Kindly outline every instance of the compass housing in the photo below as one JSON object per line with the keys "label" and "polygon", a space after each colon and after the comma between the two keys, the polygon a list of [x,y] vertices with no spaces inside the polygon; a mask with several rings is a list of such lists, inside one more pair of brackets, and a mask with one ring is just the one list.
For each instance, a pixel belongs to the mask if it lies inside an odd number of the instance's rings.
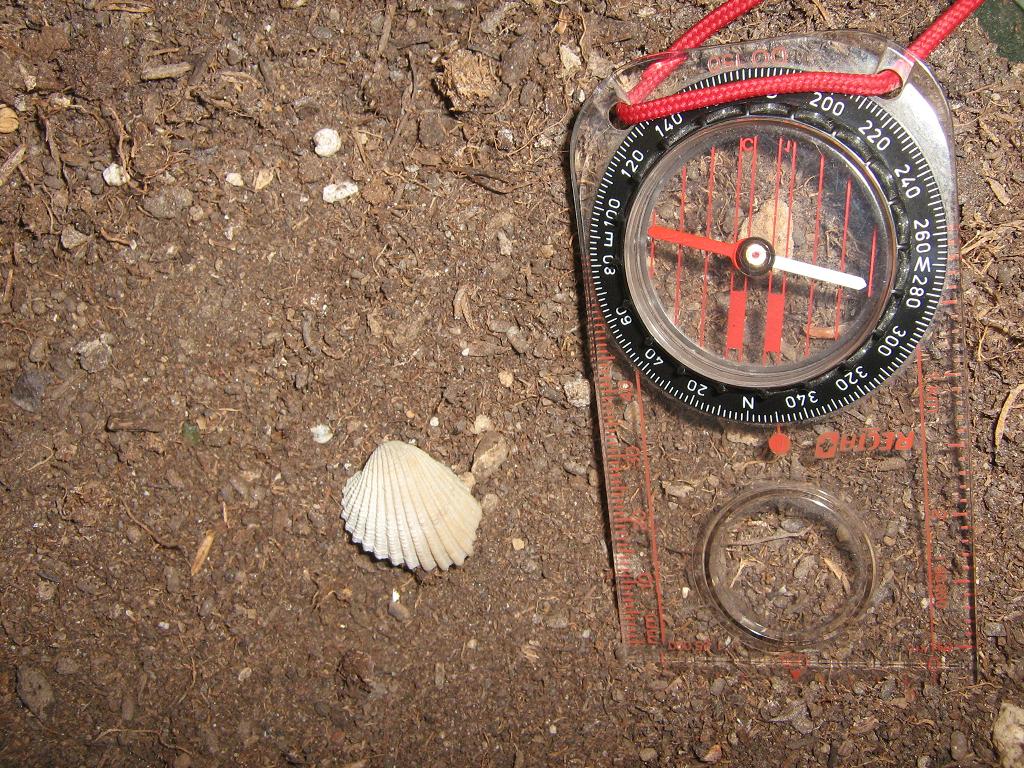
{"label": "compass housing", "polygon": [[[709,414],[737,421],[772,424],[817,418],[856,402],[894,376],[924,338],[939,306],[949,253],[956,247],[953,162],[948,142],[949,114],[940,90],[928,68],[874,35],[839,33],[692,51],[664,88],[676,91],[801,70],[875,71],[894,67],[906,73],[905,87],[893,98],[855,97],[818,93],[759,98],[646,122],[626,129],[612,125],[608,113],[651,60],[625,67],[597,91],[582,112],[573,135],[572,161],[582,244],[596,302],[620,351],[651,383],[675,399]],[[771,245],[772,269],[762,278],[733,259],[656,239],[653,224],[703,236],[721,248],[757,236]],[[864,287],[858,290],[833,284],[837,280]]]}

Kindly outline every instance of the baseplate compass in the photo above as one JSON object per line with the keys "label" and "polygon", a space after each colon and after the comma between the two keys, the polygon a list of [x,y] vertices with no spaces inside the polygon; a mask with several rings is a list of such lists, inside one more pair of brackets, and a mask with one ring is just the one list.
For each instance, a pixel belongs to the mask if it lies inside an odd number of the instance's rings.
{"label": "baseplate compass", "polygon": [[[705,48],[641,60],[614,73],[583,106],[574,131],[571,155],[588,304],[591,360],[599,402],[604,467],[623,639],[627,646],[685,661],[775,663],[866,669],[974,670],[976,650],[968,449],[959,322],[956,192],[948,107],[927,66],[877,36],[845,32]],[[799,71],[900,72],[905,85],[885,98],[824,93],[767,96],[620,127],[613,112],[650,64],[671,58],[676,67],[660,94]]]}

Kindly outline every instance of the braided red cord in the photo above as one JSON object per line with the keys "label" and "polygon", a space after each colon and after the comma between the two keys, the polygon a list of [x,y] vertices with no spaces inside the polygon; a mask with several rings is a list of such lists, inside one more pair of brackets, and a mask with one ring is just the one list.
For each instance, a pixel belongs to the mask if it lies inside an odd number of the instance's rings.
{"label": "braided red cord", "polygon": [[[809,72],[751,79],[709,87],[648,101],[643,101],[684,59],[674,59],[669,62],[659,62],[650,66],[630,93],[633,104],[618,104],[616,112],[621,121],[631,124],[718,104],[764,95],[821,91],[849,95],[881,95],[899,88],[902,81],[896,72],[889,70],[870,75],[834,72]],[[923,60],[969,16],[982,4],[985,0],[957,0],[910,45],[908,51]],[[668,50],[679,51],[697,46],[721,28],[759,4],[763,0],[729,0],[683,34]]]}
{"label": "braided red cord", "polygon": [[[668,48],[668,52],[678,52],[697,47],[718,31],[763,2],[763,0],[729,0],[706,16],[688,30]],[[677,58],[653,64],[646,69],[639,82],[630,92],[630,99],[635,103],[644,99],[673,71],[684,62],[686,58]]]}

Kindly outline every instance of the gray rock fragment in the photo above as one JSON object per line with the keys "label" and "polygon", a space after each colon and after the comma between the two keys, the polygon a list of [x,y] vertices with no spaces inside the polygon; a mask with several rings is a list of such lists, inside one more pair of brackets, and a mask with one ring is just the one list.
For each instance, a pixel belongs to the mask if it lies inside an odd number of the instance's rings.
{"label": "gray rock fragment", "polygon": [[12,402],[21,409],[31,413],[37,412],[41,406],[44,392],[48,383],[48,378],[44,373],[34,370],[30,370],[21,374],[12,387],[11,396]]}
{"label": "gray rock fragment", "polygon": [[46,714],[46,710],[54,701],[54,694],[49,682],[41,671],[37,668],[27,664],[19,667],[17,671],[17,679],[16,684],[17,694],[22,703],[37,717],[43,719]]}

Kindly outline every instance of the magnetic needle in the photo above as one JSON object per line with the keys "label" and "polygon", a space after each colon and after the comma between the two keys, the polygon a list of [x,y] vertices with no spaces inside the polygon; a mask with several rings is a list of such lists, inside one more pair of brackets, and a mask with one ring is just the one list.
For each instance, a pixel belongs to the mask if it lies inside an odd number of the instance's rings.
{"label": "magnetic needle", "polygon": [[[624,355],[659,389],[701,411],[733,420],[771,424],[819,417],[843,407],[874,390],[899,369],[925,335],[938,306],[944,283],[948,248],[947,223],[943,195],[919,137],[905,127],[904,113],[879,98],[814,93],[758,98],[639,123],[625,132],[596,182],[587,235],[589,265],[597,301],[609,331]],[[787,71],[768,67],[731,70],[691,85],[695,88]]]}

